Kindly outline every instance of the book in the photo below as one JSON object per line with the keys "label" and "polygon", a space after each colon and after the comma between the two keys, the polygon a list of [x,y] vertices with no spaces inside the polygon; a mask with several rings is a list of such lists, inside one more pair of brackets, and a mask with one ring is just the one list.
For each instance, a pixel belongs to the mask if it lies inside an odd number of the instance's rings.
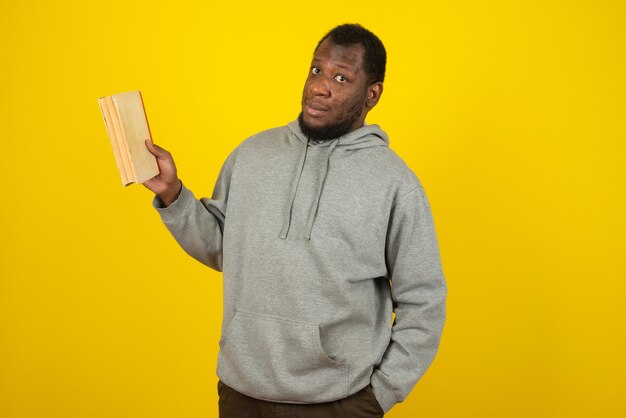
{"label": "book", "polygon": [[144,105],[140,91],[136,90],[98,98],[99,103],[120,175],[124,186],[134,183],[142,183],[159,174],[159,170],[156,158],[146,147],[145,140],[152,138],[145,111]]}

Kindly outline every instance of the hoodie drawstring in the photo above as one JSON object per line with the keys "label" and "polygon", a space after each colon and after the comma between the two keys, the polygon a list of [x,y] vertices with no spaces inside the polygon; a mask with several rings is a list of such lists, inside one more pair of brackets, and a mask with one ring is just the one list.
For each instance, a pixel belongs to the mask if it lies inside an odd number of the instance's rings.
{"label": "hoodie drawstring", "polygon": [[334,148],[338,143],[340,139],[336,139],[330,146],[328,152],[325,166],[325,170],[319,185],[316,196],[314,210],[311,212],[309,212],[309,218],[307,224],[307,240],[310,240],[313,223],[316,216],[319,205],[319,202],[323,186],[328,172],[330,156]]}
{"label": "hoodie drawstring", "polygon": [[[314,209],[309,211],[309,214],[307,222],[307,234],[306,239],[310,240],[313,223],[316,217],[322,190],[328,172],[330,156],[333,150],[340,140],[336,138],[329,147],[328,151],[323,175],[318,186],[315,200],[313,205]],[[294,183],[289,201],[289,209],[286,216],[280,236],[281,239],[286,239],[290,227],[293,207],[297,190],[305,164],[307,152],[309,146],[308,141],[304,143],[304,150],[301,155],[299,172],[297,179]]]}
{"label": "hoodie drawstring", "polygon": [[300,167],[298,176],[292,187],[291,196],[289,200],[290,204],[288,212],[284,222],[282,230],[280,234],[280,239],[286,239],[291,222],[292,211],[296,193],[302,174],[306,158],[308,147],[308,139],[304,144],[304,149],[300,161]]}

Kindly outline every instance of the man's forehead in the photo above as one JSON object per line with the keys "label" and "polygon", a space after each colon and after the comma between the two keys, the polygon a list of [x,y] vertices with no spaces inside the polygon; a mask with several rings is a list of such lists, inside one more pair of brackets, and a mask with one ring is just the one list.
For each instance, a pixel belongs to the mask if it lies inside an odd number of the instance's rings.
{"label": "man's forehead", "polygon": [[320,61],[329,62],[341,68],[356,70],[362,67],[364,52],[364,47],[360,44],[338,45],[334,43],[329,39],[325,39],[319,46],[315,52],[313,59],[313,62]]}

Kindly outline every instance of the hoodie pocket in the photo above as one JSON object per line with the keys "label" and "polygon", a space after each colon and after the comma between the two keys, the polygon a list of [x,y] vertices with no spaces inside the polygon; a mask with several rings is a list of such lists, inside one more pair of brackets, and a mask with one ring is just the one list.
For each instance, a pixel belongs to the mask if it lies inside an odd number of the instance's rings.
{"label": "hoodie pocket", "polygon": [[279,402],[310,403],[324,402],[348,397],[348,366],[332,359],[326,354],[321,343],[319,325],[237,311],[227,329],[226,334],[220,344],[217,374],[223,381],[244,394],[257,398]]}

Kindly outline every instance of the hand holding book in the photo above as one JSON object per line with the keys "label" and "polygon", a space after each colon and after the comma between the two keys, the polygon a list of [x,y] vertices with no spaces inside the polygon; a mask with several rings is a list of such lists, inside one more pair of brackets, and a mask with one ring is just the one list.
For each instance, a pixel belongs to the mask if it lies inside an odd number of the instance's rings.
{"label": "hand holding book", "polygon": [[177,199],[182,187],[182,183],[177,177],[177,170],[173,159],[170,153],[157,145],[153,144],[141,94],[138,90],[98,98],[107,131],[109,135],[118,167],[124,186],[134,183],[141,183],[156,194],[167,207]]}
{"label": "hand holding book", "polygon": [[167,207],[177,199],[182,187],[181,181],[177,176],[177,170],[171,153],[159,146],[153,143],[151,139],[146,139],[145,142],[147,148],[156,158],[160,173],[152,178],[143,182],[144,186],[156,194]]}

